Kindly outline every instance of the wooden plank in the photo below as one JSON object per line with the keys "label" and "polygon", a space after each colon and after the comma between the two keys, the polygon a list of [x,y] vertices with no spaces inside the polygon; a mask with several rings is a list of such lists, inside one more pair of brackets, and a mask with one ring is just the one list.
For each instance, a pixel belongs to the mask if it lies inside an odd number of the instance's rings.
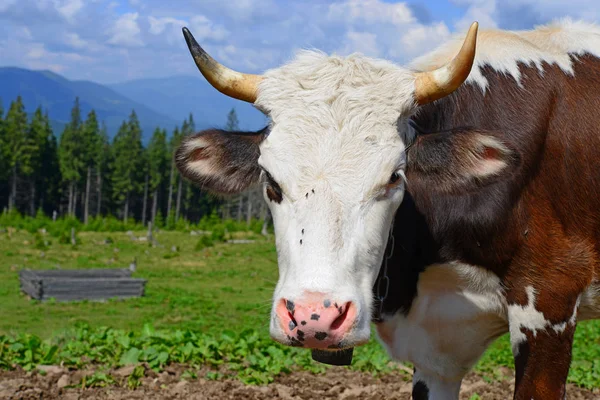
{"label": "wooden plank", "polygon": [[56,297],[52,296],[45,297],[40,300],[44,301],[48,301],[52,298],[57,301],[80,301],[87,300],[96,301],[100,300],[121,299],[125,299],[138,298],[144,296],[139,293],[134,293],[130,294],[126,293],[124,294],[117,294],[108,296],[104,295],[93,295],[73,294],[60,296]]}
{"label": "wooden plank", "polygon": [[123,287],[118,288],[104,287],[87,288],[83,290],[77,287],[73,288],[53,288],[47,289],[42,292],[44,296],[53,293],[53,294],[76,293],[117,293],[135,291],[140,291],[144,289],[140,284],[135,286]]}
{"label": "wooden plank", "polygon": [[42,285],[43,290],[56,289],[63,289],[78,288],[83,290],[98,287],[116,288],[132,286],[145,284],[146,281],[142,279],[133,279],[129,280],[69,280],[48,282],[44,281]]}
{"label": "wooden plank", "polygon": [[109,298],[117,296],[129,296],[133,297],[142,295],[144,291],[137,289],[126,290],[118,291],[96,291],[80,292],[76,291],[70,292],[44,292],[43,295],[44,298],[67,298],[74,297],[89,298],[93,298],[102,297]]}
{"label": "wooden plank", "polygon": [[143,296],[145,291],[146,279],[138,278],[131,278],[131,271],[127,269],[88,269],[84,270],[23,270],[19,271],[21,290],[33,298],[45,301],[52,297],[58,301],[91,300],[98,300],[114,298],[130,298]]}
{"label": "wooden plank", "polygon": [[67,279],[72,278],[74,279],[83,278],[81,279],[98,277],[99,278],[125,278],[131,276],[131,271],[128,269],[90,269],[86,270],[36,270],[32,276],[41,279],[54,278],[58,279],[63,278]]}

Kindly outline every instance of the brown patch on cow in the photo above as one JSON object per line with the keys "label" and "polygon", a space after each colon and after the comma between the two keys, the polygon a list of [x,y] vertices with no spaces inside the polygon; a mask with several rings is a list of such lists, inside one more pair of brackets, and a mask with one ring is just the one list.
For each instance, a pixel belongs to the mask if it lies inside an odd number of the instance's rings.
{"label": "brown patch on cow", "polygon": [[[400,209],[394,233],[410,228],[396,243],[395,252],[401,252],[389,265],[400,265],[388,271],[393,287],[403,287],[393,292],[407,292],[385,300],[387,309],[408,310],[415,295],[420,270],[435,262],[459,261],[483,267],[497,274],[506,290],[507,304],[528,304],[526,286],[533,286],[536,291],[536,307],[552,325],[570,321],[578,298],[591,284],[598,284],[600,257],[600,117],[597,111],[600,107],[600,61],[589,54],[573,59],[574,77],[568,76],[556,65],[543,64],[544,74],[540,74],[537,68],[520,64],[522,88],[512,78],[485,66],[482,71],[489,84],[485,95],[477,85],[467,83],[450,96],[421,108],[414,119],[423,132],[418,135],[413,147],[421,145],[430,137],[444,131],[488,131],[519,151],[520,161],[507,177],[487,185],[474,185],[472,191],[443,192],[427,174],[440,171],[418,174],[408,165],[408,199],[414,202],[414,222],[407,218],[412,211]],[[517,398],[560,398],[563,394],[570,363],[574,326],[567,322],[564,331],[537,331],[535,336],[524,328],[527,339],[516,359]],[[498,157],[484,149],[482,157]],[[449,161],[454,162],[453,153],[449,152]],[[422,255],[431,253],[428,260]],[[409,235],[417,238],[414,243]]]}

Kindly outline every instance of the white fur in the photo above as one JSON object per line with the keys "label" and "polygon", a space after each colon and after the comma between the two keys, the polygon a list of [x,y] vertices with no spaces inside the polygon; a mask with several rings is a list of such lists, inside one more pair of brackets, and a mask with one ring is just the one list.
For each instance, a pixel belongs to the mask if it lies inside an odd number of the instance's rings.
{"label": "white fur", "polygon": [[[284,198],[280,204],[268,201],[273,215],[280,273],[273,300],[275,304],[282,298],[298,301],[308,292],[320,292],[329,295],[332,301],[340,303],[351,301],[356,304],[359,318],[352,335],[346,338],[348,343],[361,343],[368,339],[370,331],[370,311],[372,300],[372,287],[378,272],[393,216],[403,197],[404,183],[391,190],[386,189],[390,176],[405,164],[404,144],[398,131],[408,129],[405,120],[398,127],[398,120],[414,108],[413,92],[414,77],[407,71],[387,62],[369,59],[361,56],[331,57],[315,52],[303,52],[289,64],[267,73],[260,87],[257,105],[268,112],[272,120],[271,132],[261,145],[259,162],[281,186]],[[273,314],[271,333],[276,340],[285,338]]]}
{"label": "white fur", "polygon": [[500,281],[494,274],[479,267],[456,263],[430,266],[420,275],[417,290],[418,295],[414,300],[410,311],[406,317],[399,313],[385,318],[385,322],[378,326],[378,338],[394,359],[413,363],[419,372],[429,377],[429,383],[436,377],[442,382],[458,382],[460,388],[460,381],[480,357],[491,342],[508,330],[504,298]]}
{"label": "white fur", "polygon": [[[528,306],[507,306],[502,285],[498,277],[489,271],[475,266],[455,262],[450,264],[428,266],[419,278],[416,297],[407,316],[399,314],[385,316],[385,322],[378,325],[378,339],[394,359],[401,362],[407,361],[415,365],[417,371],[412,383],[421,380],[427,384],[432,399],[457,399],[461,380],[477,361],[491,342],[510,330],[512,342],[524,339],[519,328],[536,329],[550,329],[558,333],[563,332],[568,324],[575,324],[576,320],[600,318],[600,291],[598,286],[591,286],[580,296],[569,320],[558,324],[550,324],[533,306],[535,299],[530,297]],[[528,293],[533,293],[529,287]]]}
{"label": "white fur", "polygon": [[554,324],[547,320],[542,312],[537,310],[535,304],[536,292],[533,286],[527,286],[525,289],[528,296],[528,304],[524,306],[518,305],[508,305],[508,315],[510,323],[510,338],[513,352],[516,356],[519,352],[519,346],[528,339],[522,329],[530,330],[535,338],[538,331],[546,331],[551,329],[558,334],[564,332],[568,324],[574,326],[576,323],[578,309],[580,304],[581,296],[578,297],[571,317],[566,321]]}
{"label": "white fur", "polygon": [[[568,55],[578,56],[590,54],[600,58],[600,27],[594,24],[568,19],[562,19],[543,26],[539,26],[532,30],[513,31],[483,30],[479,32],[474,66],[466,82],[479,85],[484,92],[494,89],[488,87],[488,82],[481,72],[481,67],[488,66],[497,71],[512,76],[520,87],[523,87],[519,63],[529,66],[535,66],[542,75],[544,71],[542,63],[555,64],[559,67],[568,75],[573,75],[573,62]],[[433,69],[441,66],[453,58],[463,44],[464,34],[455,36],[452,40],[439,46],[435,51],[415,59],[410,65],[413,69],[421,71]]]}

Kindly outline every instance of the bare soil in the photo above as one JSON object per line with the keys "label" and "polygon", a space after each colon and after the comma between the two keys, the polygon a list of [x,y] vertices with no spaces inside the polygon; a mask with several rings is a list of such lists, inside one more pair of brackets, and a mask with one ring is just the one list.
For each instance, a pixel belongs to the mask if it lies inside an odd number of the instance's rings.
{"label": "bare soil", "polygon": [[[390,374],[377,378],[365,373],[354,372],[344,368],[332,368],[323,374],[315,375],[305,372],[298,372],[276,378],[274,383],[264,386],[249,386],[232,379],[218,380],[194,379],[182,380],[181,375],[186,368],[179,366],[172,366],[158,375],[149,369],[141,380],[141,385],[133,390],[126,388],[127,377],[133,368],[110,371],[118,383],[105,387],[81,388],[82,377],[91,375],[93,371],[69,370],[56,366],[47,368],[48,372],[44,375],[37,372],[29,373],[21,370],[9,371],[0,371],[0,399],[13,400],[95,399],[102,400],[141,399],[146,400],[161,399],[180,399],[199,400],[209,399],[238,400],[280,399],[284,400],[333,399],[356,400],[361,399],[410,399],[412,385],[409,374]],[[461,392],[461,400],[468,400],[476,393],[480,399],[491,400],[503,400],[512,398],[514,381],[508,370],[506,378],[489,382],[474,373],[469,374],[464,381]],[[600,399],[600,390],[589,391],[569,384],[567,397],[572,400]],[[198,376],[204,376],[204,371],[199,371]]]}

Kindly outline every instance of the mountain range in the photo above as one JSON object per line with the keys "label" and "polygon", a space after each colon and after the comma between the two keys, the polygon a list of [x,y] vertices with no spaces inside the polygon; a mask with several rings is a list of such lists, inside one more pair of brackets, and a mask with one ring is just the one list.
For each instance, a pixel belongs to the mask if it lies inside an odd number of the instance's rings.
{"label": "mountain range", "polygon": [[50,71],[44,70],[39,71],[13,67],[0,67],[0,100],[6,112],[12,101],[21,94],[27,113],[32,114],[39,105],[49,114],[55,133],[59,136],[69,119],[76,96],[79,99],[83,119],[91,109],[95,110],[100,120],[105,122],[110,137],[114,136],[122,122],[128,118],[132,110],[136,110],[143,132],[143,138],[146,143],[156,127],[166,128],[169,133],[192,113],[198,130],[210,127],[224,127],[228,112],[234,107],[238,117],[240,129],[257,130],[263,127],[267,121],[264,115],[249,104],[228,97],[218,92],[200,76],[176,76],[163,78],[134,80],[111,84],[101,84],[89,81],[72,80]]}

